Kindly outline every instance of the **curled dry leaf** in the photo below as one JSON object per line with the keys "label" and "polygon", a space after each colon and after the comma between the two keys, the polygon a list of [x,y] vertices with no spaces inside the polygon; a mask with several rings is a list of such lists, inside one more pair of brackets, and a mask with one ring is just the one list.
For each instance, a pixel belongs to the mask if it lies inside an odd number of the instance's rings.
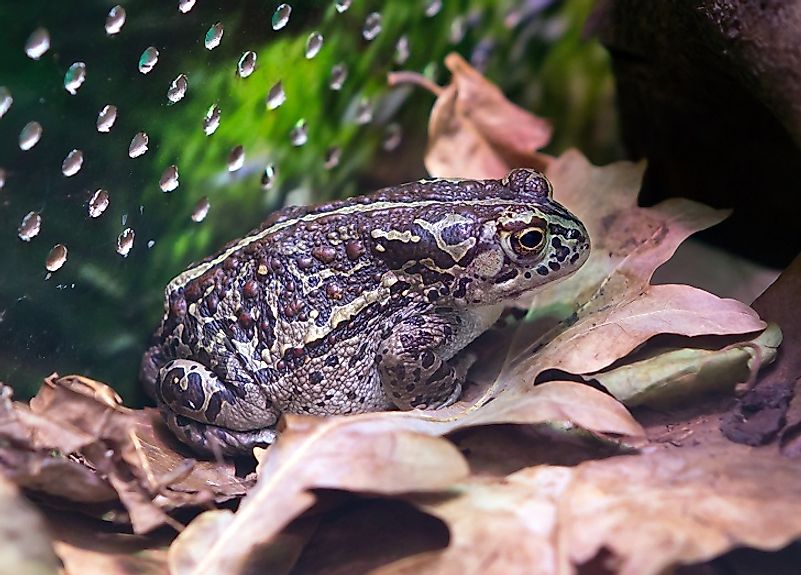
{"label": "curled dry leaf", "polygon": [[54,551],[43,520],[33,505],[20,495],[17,487],[0,477],[0,507],[3,511],[0,515],[0,571],[4,574],[20,573],[28,575],[54,575],[59,572],[60,564]]}
{"label": "curled dry leaf", "polygon": [[665,351],[626,365],[600,373],[595,374],[591,377],[596,380],[615,397],[628,406],[642,405],[665,406],[692,395],[707,391],[734,390],[735,383],[748,381],[752,373],[760,367],[773,361],[783,335],[776,324],[769,324],[766,330],[751,340],[735,343],[720,349],[706,349],[684,348]]}
{"label": "curled dry leaf", "polygon": [[[445,65],[453,74],[451,84],[443,88],[433,86],[413,75],[411,79],[434,90],[438,97],[429,118],[428,139],[429,143],[425,158],[426,168],[432,176],[442,178],[502,178],[514,167],[528,167],[543,169],[551,158],[537,151],[549,143],[552,131],[550,123],[509,102],[497,87],[487,80],[455,52],[445,58]],[[395,84],[410,79],[410,74],[400,73],[390,77],[390,82]]]}
{"label": "curled dry leaf", "polygon": [[526,469],[499,480],[473,479],[454,488],[452,497],[408,497],[417,507],[447,522],[452,534],[449,548],[406,558],[375,572],[384,575],[407,573],[523,573],[534,575],[570,575],[602,553],[610,553],[604,565],[621,575],[656,575],[672,571],[675,566],[708,560],[740,545],[775,551],[801,536],[801,490],[801,462],[777,459],[773,454],[738,448],[728,451],[697,448],[678,451],[658,451],[636,456],[621,456],[571,467],[541,466]]}
{"label": "curled dry leaf", "polygon": [[[468,475],[467,463],[457,449],[444,439],[398,429],[387,430],[356,418],[334,418],[326,420],[288,415],[286,428],[277,442],[263,453],[258,470],[259,480],[233,516],[224,512],[208,512],[197,519],[176,539],[169,552],[169,561],[173,575],[232,573],[243,573],[252,554],[273,541],[274,536],[295,517],[310,507],[316,500],[310,489],[321,488],[388,494],[442,490]],[[210,545],[197,545],[197,541],[208,541]]]}

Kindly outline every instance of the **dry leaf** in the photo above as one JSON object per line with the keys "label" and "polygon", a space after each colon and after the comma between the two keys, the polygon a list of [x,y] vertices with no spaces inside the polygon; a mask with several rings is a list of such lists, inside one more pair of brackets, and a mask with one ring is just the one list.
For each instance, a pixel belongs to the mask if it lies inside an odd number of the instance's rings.
{"label": "dry leaf", "polygon": [[[550,123],[509,102],[497,87],[487,80],[455,52],[445,58],[445,65],[453,74],[451,84],[445,88],[431,87],[438,95],[430,117],[428,131],[428,148],[425,158],[426,168],[432,176],[440,178],[502,178],[514,167],[528,167],[543,169],[551,158],[536,151],[549,144],[552,131]],[[408,77],[401,74],[390,78],[390,83],[398,83]]]}
{"label": "dry leaf", "polygon": [[59,572],[59,561],[53,550],[51,542],[44,523],[37,510],[25,499],[20,494],[15,486],[0,477],[0,507],[3,511],[0,515],[0,575],[7,575],[54,575]]}
{"label": "dry leaf", "polygon": [[[231,573],[243,573],[251,554],[272,542],[274,536],[292,519],[310,507],[316,499],[309,489],[327,488],[388,494],[416,491],[442,490],[468,474],[467,463],[453,445],[442,439],[403,430],[384,430],[355,418],[322,419],[288,415],[286,428],[276,443],[264,452],[258,471],[259,480],[233,516],[218,512],[207,512],[194,521],[176,540],[170,550],[170,564],[173,575]],[[212,545],[203,545],[202,541],[212,541]]]}
{"label": "dry leaf", "polygon": [[618,399],[628,406],[642,405],[663,406],[702,392],[711,391],[734,390],[735,384],[748,381],[752,371],[773,361],[782,338],[781,331],[776,324],[769,324],[768,328],[755,338],[727,346],[722,349],[707,349],[685,348],[661,352],[652,356],[605,372],[595,374],[591,377],[596,380]]}
{"label": "dry leaf", "polygon": [[445,521],[451,530],[451,543],[447,549],[409,557],[375,572],[384,575],[406,573],[524,573],[532,575],[569,575],[604,552],[611,555],[603,562],[608,570],[623,575],[656,575],[669,572],[676,566],[706,561],[740,545],[775,551],[801,535],[801,462],[778,459],[774,454],[739,448],[728,452],[698,448],[682,450],[661,450],[644,455],[616,457],[570,467],[542,466],[525,469],[500,480],[473,480],[459,484],[453,497],[409,497],[419,508]]}

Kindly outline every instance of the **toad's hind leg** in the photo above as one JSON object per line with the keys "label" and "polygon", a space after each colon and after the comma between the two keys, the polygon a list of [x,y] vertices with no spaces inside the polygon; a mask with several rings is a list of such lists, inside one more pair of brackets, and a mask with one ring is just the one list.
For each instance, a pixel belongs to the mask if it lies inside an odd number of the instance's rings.
{"label": "toad's hind leg", "polygon": [[248,453],[254,446],[266,446],[274,441],[276,433],[272,427],[277,419],[277,414],[265,406],[254,405],[241,386],[226,385],[217,375],[199,362],[186,359],[176,359],[168,362],[159,370],[155,386],[156,398],[161,412],[169,428],[184,442],[201,453],[219,453],[230,455]]}

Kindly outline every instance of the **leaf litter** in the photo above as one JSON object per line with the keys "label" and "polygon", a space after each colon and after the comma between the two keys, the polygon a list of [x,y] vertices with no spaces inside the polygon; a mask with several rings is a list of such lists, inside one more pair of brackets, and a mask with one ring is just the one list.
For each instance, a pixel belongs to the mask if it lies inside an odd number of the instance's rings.
{"label": "leaf litter", "polygon": [[[590,259],[578,273],[514,304],[522,318],[477,341],[476,353],[485,357],[460,402],[439,411],[391,412],[324,418],[285,415],[277,444],[256,453],[258,467],[250,474],[228,461],[198,461],[169,435],[154,409],[128,410],[108,386],[82,377],[49,377],[30,405],[12,401],[8,387],[0,397],[0,471],[40,503],[40,512],[77,526],[68,532],[53,525],[53,547],[69,572],[123,572],[135,565],[144,572],[182,574],[251,572],[282,561],[272,572],[290,572],[294,565],[333,563],[319,554],[333,521],[366,497],[379,516],[403,502],[421,511],[402,524],[408,531],[428,515],[441,519],[451,537],[431,549],[397,533],[392,551],[379,544],[368,562],[354,553],[365,548],[346,544],[336,560],[343,573],[353,566],[382,573],[437,572],[568,574],[600,560],[607,572],[650,574],[710,559],[741,545],[774,551],[801,535],[801,464],[770,448],[756,450],[726,442],[715,425],[724,407],[695,400],[711,388],[726,389],[722,404],[730,405],[735,384],[746,385],[775,355],[782,332],[743,303],[681,284],[651,285],[651,276],[689,235],[721,221],[728,213],[679,198],[647,208],[636,205],[644,165],[624,161],[598,168],[573,149],[555,158],[539,151],[550,142],[551,124],[506,101],[502,93],[455,54],[445,61],[454,79],[445,89],[428,85],[438,96],[431,117],[426,165],[434,177],[503,177],[512,167],[531,166],[544,170],[554,184],[556,198],[585,221],[594,246]],[[686,418],[670,407],[677,397],[694,406]],[[426,83],[402,72],[393,80]]]}

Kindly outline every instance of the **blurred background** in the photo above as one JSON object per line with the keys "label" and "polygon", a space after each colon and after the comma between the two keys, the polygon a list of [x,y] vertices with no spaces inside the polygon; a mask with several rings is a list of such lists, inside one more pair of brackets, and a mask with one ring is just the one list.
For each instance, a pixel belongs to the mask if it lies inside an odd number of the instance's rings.
{"label": "blurred background", "polygon": [[558,153],[569,146],[579,146],[596,164],[623,157],[615,126],[614,87],[606,51],[581,34],[592,0],[343,0],[276,2],[263,1],[157,0],[118,2],[96,0],[0,2],[0,20],[7,23],[0,44],[0,380],[13,386],[19,399],[30,396],[49,372],[80,373],[112,384],[132,406],[144,401],[137,382],[138,362],[161,315],[164,285],[185,266],[244,234],[277,208],[347,196],[426,176],[422,163],[428,114],[435,97],[419,88],[386,86],[388,71],[414,70],[443,85],[450,79],[441,61],[451,51],[460,53],[518,104],[553,121],[556,135],[547,152]]}

